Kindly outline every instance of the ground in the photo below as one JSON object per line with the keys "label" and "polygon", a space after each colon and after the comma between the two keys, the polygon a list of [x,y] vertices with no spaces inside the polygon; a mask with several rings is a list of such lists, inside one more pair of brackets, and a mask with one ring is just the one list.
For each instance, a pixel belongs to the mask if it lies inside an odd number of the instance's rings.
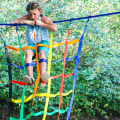
{"label": "ground", "polygon": [[[86,116],[87,115],[78,116],[74,114],[71,114],[70,119],[68,120],[120,120],[120,118],[116,117],[108,119],[102,118],[101,118],[97,116],[93,118]],[[0,108],[0,120],[6,120],[6,118],[8,110],[7,108]],[[16,110],[12,111],[11,112],[11,116],[15,118],[19,118],[19,116],[20,112],[18,111],[14,111]],[[57,120],[58,113],[52,116],[48,116],[47,115],[46,120]],[[42,116],[33,117],[33,116],[29,119],[32,120],[42,120]],[[66,114],[62,115],[64,114],[61,115],[59,120],[66,120],[66,116],[68,116]]]}

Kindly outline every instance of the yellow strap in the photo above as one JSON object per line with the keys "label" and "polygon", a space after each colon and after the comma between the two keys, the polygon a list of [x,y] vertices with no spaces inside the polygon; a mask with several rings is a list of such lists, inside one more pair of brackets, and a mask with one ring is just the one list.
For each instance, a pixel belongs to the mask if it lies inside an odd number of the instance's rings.
{"label": "yellow strap", "polygon": [[[59,91],[57,94],[49,94],[49,95],[46,93],[36,93],[36,97],[43,97],[44,96],[55,97],[61,94],[60,93]],[[24,102],[27,102],[33,98],[33,94],[30,95],[30,96],[24,99]],[[14,100],[12,97],[12,102],[17,103],[21,103],[22,101],[22,99]],[[66,96],[73,92],[73,90],[71,90],[66,93],[62,93],[62,96]]]}
{"label": "yellow strap", "polygon": [[[50,93],[51,79],[49,77],[48,83],[48,87],[47,92],[46,101],[45,105],[44,112],[43,120],[45,120],[46,116],[47,109],[48,107],[49,97]],[[52,46],[53,36],[53,32],[51,32],[50,41],[49,55],[48,62],[48,71],[47,71],[50,77],[50,75],[51,61],[52,53]]]}

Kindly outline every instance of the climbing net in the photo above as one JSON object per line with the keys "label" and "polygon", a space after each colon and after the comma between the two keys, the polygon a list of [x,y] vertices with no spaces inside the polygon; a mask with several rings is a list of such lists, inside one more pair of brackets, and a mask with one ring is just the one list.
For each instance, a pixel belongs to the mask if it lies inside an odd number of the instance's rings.
{"label": "climbing net", "polygon": [[[59,119],[60,115],[60,113],[65,113],[67,110],[67,120],[69,119],[71,112],[74,94],[75,86],[76,82],[77,72],[79,61],[82,45],[84,34],[87,27],[87,25],[89,21],[89,19],[96,17],[111,15],[116,14],[120,14],[120,12],[115,12],[117,13],[112,13],[100,15],[86,17],[74,19],[59,21],[55,21],[54,23],[70,21],[70,27],[72,21],[82,19],[87,19],[87,21],[85,27],[81,36],[80,39],[72,40],[73,41],[68,41],[68,37],[72,28],[69,27],[65,42],[64,42],[53,44],[53,32],[51,32],[50,39],[50,45],[46,45],[40,44],[36,45],[36,33],[34,30],[35,47],[33,47],[31,48],[36,50],[36,62],[25,64],[24,63],[23,51],[32,47],[22,47],[21,44],[18,28],[19,25],[26,25],[24,24],[0,24],[1,25],[7,25],[16,26],[16,31],[18,39],[19,44],[19,48],[15,48],[11,46],[6,45],[6,44],[2,38],[1,36],[1,39],[4,43],[5,51],[8,64],[9,80],[9,103],[8,114],[7,119],[13,120],[17,120],[16,118],[10,117],[11,108],[11,104],[12,102],[17,103],[21,103],[20,117],[19,120],[25,120],[30,119],[31,116],[34,116],[43,115],[43,120],[47,119],[46,118],[46,115],[52,115],[58,112],[58,116],[57,120]],[[20,81],[12,80],[11,66],[14,65],[18,68],[20,69],[24,69],[24,75],[26,75],[26,71],[25,67],[37,65],[37,77],[34,83],[35,85],[33,94],[26,98],[25,97],[26,83]],[[51,63],[55,63],[61,61],[63,61],[63,65],[62,74],[50,77],[48,81],[47,92],[48,93],[36,93],[37,91],[40,76],[39,65],[40,62],[47,62],[48,64],[48,65],[47,71],[50,76],[51,70],[50,72],[51,64]],[[10,62],[9,54],[7,49],[9,49],[20,52],[23,66],[17,66],[14,64]],[[44,106],[44,111],[39,111],[41,112],[35,113],[31,110],[34,106],[35,98],[38,97],[42,97],[44,96],[46,97],[45,108]],[[52,61],[52,48],[57,47],[62,45],[65,44],[64,56],[63,58],[56,61]],[[16,100],[12,98],[12,85],[13,83],[17,84],[22,85],[24,86],[22,95],[22,99],[20,99]],[[47,112],[49,100],[50,97],[54,97],[58,96],[59,94],[59,104],[58,109],[52,112],[51,113]],[[38,60],[37,47],[39,46],[43,46],[49,48],[49,55],[48,60],[44,59]],[[60,77],[62,77],[59,92],[55,94],[51,94],[50,90],[51,86],[51,82],[54,78],[55,79]],[[67,49],[70,44],[73,44],[78,42],[79,43],[77,53],[77,55],[70,58],[66,58],[67,53]],[[72,90],[68,91],[67,93],[63,93],[63,90],[64,78],[67,78],[72,75],[73,75],[73,86]],[[68,75],[65,74],[65,66],[66,62],[72,59],[74,58],[76,59],[74,71],[70,74]],[[72,93],[72,95],[71,100],[69,105],[65,110],[61,110],[62,96],[66,96],[71,93]],[[32,105],[30,114],[29,114],[24,118],[23,119],[24,103],[32,99]]]}

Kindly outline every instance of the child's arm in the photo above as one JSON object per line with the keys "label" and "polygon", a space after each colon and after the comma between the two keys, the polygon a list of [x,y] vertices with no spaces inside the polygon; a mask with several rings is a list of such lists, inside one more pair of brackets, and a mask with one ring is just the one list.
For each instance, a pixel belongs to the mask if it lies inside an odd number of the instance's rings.
{"label": "child's arm", "polygon": [[29,20],[29,16],[27,15],[24,16],[20,18],[18,18],[12,21],[11,23],[14,23],[12,24],[17,23],[26,24],[30,25],[34,25],[35,23],[35,21]]}
{"label": "child's arm", "polygon": [[56,28],[54,24],[50,19],[45,16],[43,16],[41,20],[40,22],[40,20],[36,20],[36,25],[39,25],[51,31],[56,32],[57,29]]}

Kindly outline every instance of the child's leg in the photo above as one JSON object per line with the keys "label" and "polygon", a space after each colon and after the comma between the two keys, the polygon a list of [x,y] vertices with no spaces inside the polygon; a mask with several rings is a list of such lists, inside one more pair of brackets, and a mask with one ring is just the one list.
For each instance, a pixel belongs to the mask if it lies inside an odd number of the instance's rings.
{"label": "child's leg", "polygon": [[[47,48],[43,46],[39,46],[38,49],[39,56],[39,60],[42,59],[46,59],[47,56],[49,51],[49,48]],[[40,75],[42,75],[45,71],[46,73],[46,62],[42,62],[38,65],[40,65]],[[48,41],[41,41],[40,44],[49,45]]]}
{"label": "child's leg", "polygon": [[[41,83],[43,82],[47,82],[49,78],[49,76],[47,72],[46,71],[46,62],[41,62],[40,65],[40,71],[41,79],[40,77],[41,84],[40,82],[40,87],[43,87],[41,88],[45,87],[46,83]],[[46,54],[44,50],[41,50],[39,53],[39,59],[46,59]],[[41,80],[42,80],[42,81],[41,82]]]}
{"label": "child's leg", "polygon": [[[27,83],[28,84],[32,84],[34,82],[33,73],[33,66],[27,66],[26,68],[28,75],[26,75],[23,77],[23,81]],[[28,49],[26,52],[26,56],[25,63],[31,63],[32,61],[33,55],[34,57],[34,52],[32,50]]]}
{"label": "child's leg", "polygon": [[[25,63],[31,63],[32,61],[32,57],[34,56],[34,52],[32,50],[28,49],[26,52],[26,56]],[[33,66],[30,66],[26,67],[26,68],[28,75],[28,76],[32,76],[33,78]]]}
{"label": "child's leg", "polygon": [[[42,62],[38,65],[40,65],[40,73],[41,77],[40,80],[40,87],[45,87],[47,80],[48,82],[49,77],[48,73],[46,71],[46,62]],[[42,59],[46,59],[46,57],[49,51],[49,48],[48,48],[41,46],[39,48],[38,46],[39,60]],[[50,44],[46,41],[42,41],[41,44],[49,45]]]}
{"label": "child's leg", "polygon": [[[46,73],[46,62],[42,62],[39,64],[40,70],[40,77],[45,71]],[[42,59],[46,59],[46,54],[44,50],[41,50],[39,53],[39,60]]]}

